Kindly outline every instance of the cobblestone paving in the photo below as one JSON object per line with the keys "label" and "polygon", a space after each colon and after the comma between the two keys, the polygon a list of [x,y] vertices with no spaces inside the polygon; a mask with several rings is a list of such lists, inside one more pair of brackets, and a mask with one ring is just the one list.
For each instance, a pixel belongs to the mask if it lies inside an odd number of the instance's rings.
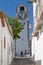
{"label": "cobblestone paving", "polygon": [[13,59],[13,60],[11,64],[12,65],[34,65],[34,63],[32,62],[33,61],[28,58],[22,58],[24,59],[20,58],[17,58]]}

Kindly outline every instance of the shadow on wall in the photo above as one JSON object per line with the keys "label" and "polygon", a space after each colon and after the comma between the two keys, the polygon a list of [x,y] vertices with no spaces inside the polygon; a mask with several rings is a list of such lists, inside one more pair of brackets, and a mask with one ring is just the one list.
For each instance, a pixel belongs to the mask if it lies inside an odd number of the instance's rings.
{"label": "shadow on wall", "polygon": [[33,55],[32,57],[33,63],[35,60],[35,55]]}
{"label": "shadow on wall", "polygon": [[35,61],[35,55],[33,55],[32,59],[35,65],[41,65],[41,60],[39,60]]}
{"label": "shadow on wall", "polygon": [[35,65],[41,65],[41,60],[37,60],[39,61],[35,61]]}

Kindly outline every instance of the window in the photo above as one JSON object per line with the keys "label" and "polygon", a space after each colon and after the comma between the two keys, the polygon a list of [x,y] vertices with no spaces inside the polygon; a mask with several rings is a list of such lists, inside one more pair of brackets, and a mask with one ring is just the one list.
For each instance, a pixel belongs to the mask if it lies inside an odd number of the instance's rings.
{"label": "window", "polygon": [[24,11],[24,6],[21,6],[20,9],[20,11]]}
{"label": "window", "polygon": [[6,47],[6,38],[4,36],[4,50]]}

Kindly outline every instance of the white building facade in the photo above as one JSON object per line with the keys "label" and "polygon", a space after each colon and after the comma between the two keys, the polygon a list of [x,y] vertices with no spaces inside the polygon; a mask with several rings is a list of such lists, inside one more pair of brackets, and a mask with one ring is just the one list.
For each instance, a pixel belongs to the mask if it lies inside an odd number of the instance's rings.
{"label": "white building facade", "polygon": [[35,65],[43,65],[43,0],[36,0],[35,4],[33,1],[33,12],[34,22],[33,31],[32,44],[32,57],[35,62]]}
{"label": "white building facade", "polygon": [[13,35],[11,26],[9,24],[8,20],[4,15],[2,11],[0,11],[0,65],[9,65],[14,57],[14,46]]}

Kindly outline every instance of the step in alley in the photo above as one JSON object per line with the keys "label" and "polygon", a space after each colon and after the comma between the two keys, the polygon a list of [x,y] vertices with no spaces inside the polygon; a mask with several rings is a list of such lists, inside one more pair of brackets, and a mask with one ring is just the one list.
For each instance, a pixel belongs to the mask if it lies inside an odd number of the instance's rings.
{"label": "step in alley", "polygon": [[29,58],[14,58],[11,64],[9,65],[34,65],[33,61]]}

